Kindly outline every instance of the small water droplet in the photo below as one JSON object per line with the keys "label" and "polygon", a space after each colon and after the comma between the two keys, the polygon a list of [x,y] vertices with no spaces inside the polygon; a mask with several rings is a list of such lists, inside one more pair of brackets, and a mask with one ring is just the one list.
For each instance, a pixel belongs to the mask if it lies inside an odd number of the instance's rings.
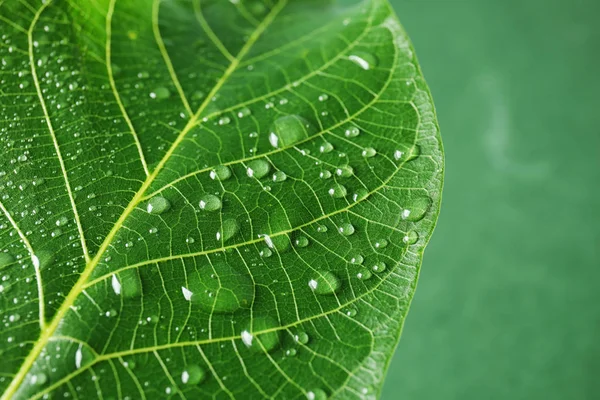
{"label": "small water droplet", "polygon": [[342,177],[349,177],[353,175],[354,173],[354,171],[352,167],[348,165],[345,165],[338,168],[337,168],[335,172],[337,176]]}
{"label": "small water droplet", "polygon": [[227,219],[222,222],[222,227],[221,231],[217,232],[216,237],[217,240],[221,240],[224,242],[230,239],[238,233],[240,226],[236,219]]}
{"label": "small water droplet", "polygon": [[227,116],[223,116],[225,117],[221,117],[218,122],[219,125],[226,125],[230,123],[231,121],[231,119]]}
{"label": "small water droplet", "polygon": [[328,227],[325,225],[319,225],[317,228],[317,232],[322,233],[324,233],[328,231]]}
{"label": "small water droplet", "polygon": [[322,179],[327,179],[331,178],[332,174],[330,171],[326,170],[322,171],[321,170],[319,177]]}
{"label": "small water droplet", "polygon": [[309,339],[308,333],[301,331],[294,335],[294,340],[298,343],[304,345],[305,345],[308,343]]}
{"label": "small water droplet", "polygon": [[350,61],[354,62],[357,65],[364,70],[369,70],[377,65],[377,60],[373,54],[361,51],[356,51],[348,57]]}
{"label": "small water droplet", "polygon": [[267,258],[271,256],[272,254],[272,253],[271,249],[267,248],[263,248],[259,253],[260,256],[264,258]]}
{"label": "small water droplet", "polygon": [[338,230],[341,234],[345,236],[349,236],[353,234],[355,231],[355,227],[350,223],[342,223],[338,228]]}
{"label": "small water droplet", "polygon": [[287,177],[286,173],[280,170],[279,171],[275,171],[272,177],[273,182],[282,182],[286,180],[287,178]]}
{"label": "small water droplet", "polygon": [[346,308],[345,314],[350,317],[355,317],[357,314],[357,309],[352,307],[347,309]]}
{"label": "small water droplet", "polygon": [[355,126],[351,126],[345,130],[344,135],[349,138],[353,138],[359,135],[360,133],[360,132],[359,128]]}
{"label": "small water droplet", "polygon": [[322,94],[318,96],[318,100],[321,102],[323,102],[329,99],[329,96],[326,94]]}
{"label": "small water droplet", "polygon": [[366,269],[361,269],[356,275],[356,277],[360,280],[367,280],[371,278],[372,276],[372,274],[370,270]]}
{"label": "small water droplet", "polygon": [[295,243],[296,246],[302,248],[308,246],[309,242],[308,238],[307,238],[304,236],[298,236],[300,237],[296,238]]}
{"label": "small water droplet", "polygon": [[0,269],[1,269],[15,261],[15,259],[13,255],[9,253],[3,252],[4,253],[0,253]]}
{"label": "small water droplet", "polygon": [[201,197],[201,198],[199,202],[199,206],[201,210],[210,211],[215,211],[221,209],[222,205],[221,199],[218,197],[214,195],[210,194],[206,194]]}
{"label": "small water droplet", "polygon": [[406,235],[402,238],[403,242],[410,245],[414,244],[418,241],[419,237],[418,233],[414,231],[410,231],[406,233]]}
{"label": "small water droplet", "polygon": [[248,274],[235,268],[229,264],[224,262],[220,262],[212,265],[208,265],[198,269],[196,273],[191,274],[188,279],[189,283],[187,288],[192,292],[191,301],[202,309],[210,313],[230,313],[242,308],[247,308],[251,306],[254,300],[254,296],[255,290],[253,281]]}
{"label": "small water droplet", "polygon": [[231,174],[231,169],[227,166],[223,165],[219,165],[219,166],[214,167],[209,174],[210,178],[214,180],[224,181],[231,177],[232,173]]}
{"label": "small water droplet", "polygon": [[322,153],[330,153],[334,148],[332,144],[328,142],[324,142],[319,148],[319,151]]}
{"label": "small water droplet", "polygon": [[422,219],[430,208],[432,201],[429,197],[417,197],[419,198],[412,199],[410,207],[406,208],[401,212],[401,216],[403,220],[412,221],[418,221]]}
{"label": "small water droplet", "polygon": [[63,226],[67,225],[68,221],[68,218],[66,216],[62,216],[55,222],[56,226]]}
{"label": "small water droplet", "polygon": [[369,196],[369,192],[364,188],[359,188],[352,196],[353,201],[356,202],[361,201],[365,199]]}
{"label": "small water droplet", "polygon": [[237,112],[237,116],[240,118],[243,118],[248,116],[251,115],[251,110],[247,107],[243,107]]}
{"label": "small water droplet", "polygon": [[296,356],[297,352],[297,350],[293,348],[291,348],[286,350],[285,355],[288,357],[292,357]]}
{"label": "small water droplet", "polygon": [[350,257],[350,263],[355,264],[362,264],[364,261],[364,257],[360,254],[355,254]]}
{"label": "small water droplet", "polygon": [[276,119],[273,124],[269,137],[269,141],[272,146],[276,148],[288,147],[304,139],[308,138],[313,131],[313,128],[307,120],[297,115],[288,115]]}
{"label": "small water droplet", "polygon": [[150,97],[154,99],[165,99],[170,97],[170,92],[167,88],[163,87],[157,87],[155,90],[150,93]]}
{"label": "small water droplet", "polygon": [[[242,331],[241,336],[242,342],[249,348],[260,352],[265,351],[269,352],[277,348],[280,343],[280,332],[277,328],[281,327],[272,317],[256,317],[252,319],[249,327]],[[262,331],[269,331],[264,333],[256,333]]]}
{"label": "small water droplet", "polygon": [[377,153],[375,149],[371,147],[366,147],[368,148],[363,149],[362,154],[363,157],[368,158],[374,157]]}
{"label": "small water droplet", "polygon": [[206,378],[206,374],[205,370],[201,367],[197,365],[188,365],[182,373],[181,378],[182,383],[188,385],[197,385],[202,382]]}
{"label": "small water droplet", "polygon": [[388,240],[384,239],[381,239],[376,242],[375,243],[375,248],[379,249],[383,249],[383,248],[387,247],[388,244]]}
{"label": "small water droplet", "polygon": [[311,391],[307,392],[306,396],[308,400],[326,400],[327,398],[327,394],[321,389],[314,389]]}
{"label": "small water droplet", "polygon": [[151,214],[161,214],[169,210],[171,205],[169,201],[165,198],[160,196],[155,196],[148,201],[146,207],[146,211]]}
{"label": "small water droplet", "polygon": [[386,263],[382,261],[379,261],[372,266],[372,270],[377,273],[379,273],[385,271],[387,267]]}
{"label": "small water droplet", "polygon": [[395,150],[393,156],[395,160],[400,160],[402,158],[403,154],[403,152],[399,150]]}
{"label": "small water droplet", "polygon": [[340,184],[336,184],[328,190],[329,195],[335,198],[341,198],[346,196],[347,195],[347,191],[346,187]]}
{"label": "small water droplet", "polygon": [[39,372],[32,375],[31,376],[30,380],[31,384],[40,386],[45,384],[48,380],[48,376],[44,373],[43,372]]}
{"label": "small water droplet", "polygon": [[309,288],[314,292],[318,294],[331,294],[336,292],[341,288],[341,283],[339,279],[336,275],[329,271],[324,271],[319,273],[319,275],[309,281],[308,284]]}
{"label": "small water droplet", "polygon": [[262,178],[268,174],[270,170],[270,164],[266,160],[262,159],[256,159],[258,160],[253,160],[249,162],[246,170],[248,177],[254,177],[258,179]]}

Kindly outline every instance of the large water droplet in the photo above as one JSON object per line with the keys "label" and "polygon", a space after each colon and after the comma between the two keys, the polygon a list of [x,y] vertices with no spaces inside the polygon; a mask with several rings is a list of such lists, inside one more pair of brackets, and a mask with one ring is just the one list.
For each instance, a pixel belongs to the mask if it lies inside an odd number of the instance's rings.
{"label": "large water droplet", "polygon": [[298,236],[300,237],[296,238],[295,243],[296,246],[302,248],[308,246],[309,242],[308,238],[307,238],[304,236]]}
{"label": "large water droplet", "polygon": [[146,211],[151,214],[160,214],[169,210],[171,205],[169,201],[165,198],[160,196],[156,196],[147,201]]}
{"label": "large water droplet", "polygon": [[222,181],[226,180],[231,177],[232,173],[231,174],[231,169],[227,166],[223,165],[219,165],[219,166],[214,167],[209,174],[211,178],[211,179],[216,180]]}
{"label": "large water droplet", "polygon": [[278,148],[287,147],[309,137],[313,130],[311,124],[305,119],[296,115],[289,115],[278,118],[274,122],[269,137],[269,141],[273,147]]}
{"label": "large water droplet", "polygon": [[363,157],[368,158],[375,156],[377,153],[375,149],[371,147],[366,147],[368,148],[363,149],[362,154]]}
{"label": "large water droplet", "polygon": [[189,289],[193,294],[191,298],[192,302],[208,312],[224,313],[233,312],[241,308],[246,308],[250,307],[254,300],[254,285],[252,279],[243,271],[238,270],[227,263],[221,262],[213,265],[214,266],[207,265],[200,268],[189,277]]}
{"label": "large water droplet", "polygon": [[206,374],[205,370],[201,367],[197,365],[188,365],[182,373],[181,378],[182,383],[188,385],[197,385],[202,382],[206,378]]}
{"label": "large water droplet", "polygon": [[221,240],[224,242],[236,235],[240,228],[239,223],[234,219],[228,219],[223,221],[221,230],[217,232],[216,237],[217,240]]}
{"label": "large water droplet", "polygon": [[334,293],[340,289],[341,283],[339,279],[336,275],[328,271],[324,271],[319,273],[316,277],[308,282],[309,287],[317,294],[330,294]]}
{"label": "large water droplet", "polygon": [[[249,348],[258,351],[271,351],[278,347],[280,343],[280,331],[276,329],[279,328],[279,324],[272,317],[258,317],[252,319],[250,326],[246,329],[242,331],[241,336],[242,342]],[[262,331],[270,331],[265,333],[256,333]]]}
{"label": "large water droplet", "polygon": [[207,211],[215,211],[221,209],[222,205],[220,198],[214,195],[210,194],[206,194],[201,197],[199,204],[200,209]]}
{"label": "large water droplet", "polygon": [[360,132],[359,128],[355,126],[351,126],[345,130],[344,135],[349,138],[352,138],[357,136],[361,133]]}
{"label": "large water droplet", "polygon": [[370,270],[366,269],[361,269],[356,275],[356,277],[360,280],[367,280],[371,278],[372,276],[372,274]]}
{"label": "large water droplet", "polygon": [[382,261],[379,261],[373,265],[372,270],[377,273],[379,273],[385,271],[387,267],[386,263]]}
{"label": "large water droplet", "polygon": [[319,148],[319,151],[322,153],[327,153],[331,152],[334,148],[332,144],[328,142],[324,142]]}
{"label": "large water droplet", "polygon": [[267,161],[262,159],[254,160],[249,162],[247,168],[246,172],[249,177],[254,177],[258,179],[262,178],[268,174],[270,170],[270,165]]}

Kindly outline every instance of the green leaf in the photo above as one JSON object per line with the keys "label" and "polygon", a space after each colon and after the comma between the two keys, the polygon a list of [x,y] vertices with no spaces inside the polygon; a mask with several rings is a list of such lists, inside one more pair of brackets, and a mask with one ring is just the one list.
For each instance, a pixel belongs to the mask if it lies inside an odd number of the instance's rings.
{"label": "green leaf", "polygon": [[184,398],[369,398],[377,396],[414,292],[422,256],[438,215],[442,182],[443,154],[432,101],[406,36],[387,1],[216,0],[208,1],[25,0],[0,2],[0,139],[3,151],[0,160],[0,314],[0,386],[6,399],[75,398],[125,399]]}

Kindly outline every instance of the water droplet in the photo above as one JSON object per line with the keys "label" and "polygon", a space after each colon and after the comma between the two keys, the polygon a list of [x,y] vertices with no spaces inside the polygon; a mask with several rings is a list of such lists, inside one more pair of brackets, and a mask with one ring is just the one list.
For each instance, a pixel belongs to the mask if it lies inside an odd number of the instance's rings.
{"label": "water droplet", "polygon": [[322,102],[328,100],[329,98],[330,97],[326,94],[322,94],[318,96],[318,100]]}
{"label": "water droplet", "polygon": [[223,116],[225,117],[220,118],[218,122],[219,125],[226,125],[230,123],[231,121],[231,119],[227,116]]}
{"label": "water droplet", "polygon": [[248,107],[244,107],[238,111],[237,115],[239,118],[243,118],[247,116],[251,115],[251,111]]}
{"label": "water droplet", "polygon": [[375,149],[371,147],[366,147],[368,148],[363,149],[362,154],[363,157],[368,158],[375,156],[377,153]]}
{"label": "water droplet", "polygon": [[249,308],[252,304],[254,300],[254,285],[252,279],[244,272],[227,263],[221,262],[211,265],[203,266],[196,271],[198,272],[190,275],[188,289],[192,292],[191,301],[202,309],[210,313],[228,313],[233,312],[241,308]]}
{"label": "water droplet", "polygon": [[183,296],[186,301],[190,301],[193,295],[193,291],[192,293],[188,288],[181,286]]}
{"label": "water droplet", "polygon": [[259,253],[260,256],[264,258],[267,258],[271,256],[272,254],[272,253],[271,249],[267,248],[263,248]]}
{"label": "water droplet", "polygon": [[328,231],[328,227],[325,225],[319,225],[317,228],[317,232],[322,233],[324,233]]}
{"label": "water droplet", "polygon": [[111,280],[111,285],[115,294],[120,295],[121,293],[121,284],[117,276],[118,275],[113,274]]}
{"label": "water droplet", "polygon": [[404,209],[401,214],[402,220],[413,221],[418,221],[422,219],[430,208],[432,201],[429,197],[420,197],[411,200],[411,204],[409,208]]}
{"label": "water droplet", "polygon": [[331,178],[332,175],[330,171],[326,170],[322,171],[321,171],[319,176],[320,176],[321,179],[327,179]]}
{"label": "water droplet", "polygon": [[150,97],[154,99],[165,99],[170,97],[170,92],[167,88],[163,87],[159,87],[150,93]]}
{"label": "water droplet", "polygon": [[364,261],[364,257],[360,254],[355,254],[350,257],[350,263],[355,264],[362,264]]}
{"label": "water droplet", "polygon": [[279,171],[274,172],[273,176],[272,177],[273,182],[282,182],[286,180],[287,178],[287,176],[285,172],[279,170]]}
{"label": "water droplet", "polygon": [[348,165],[345,165],[338,168],[337,168],[335,172],[337,176],[344,177],[349,177],[353,175],[354,171],[352,167]]}
{"label": "water droplet", "polygon": [[418,241],[419,237],[418,233],[414,231],[410,231],[402,238],[403,242],[410,245],[414,244]]}
{"label": "water droplet", "polygon": [[411,161],[415,159],[420,155],[421,151],[421,149],[419,145],[414,145],[410,150],[407,156],[406,161]]}
{"label": "water droplet", "polygon": [[223,165],[219,165],[219,166],[214,167],[209,174],[210,178],[214,180],[224,181],[231,177],[232,173],[231,174],[231,169],[227,166]]}
{"label": "water droplet", "polygon": [[66,216],[62,216],[55,222],[56,226],[63,226],[67,224],[68,222],[68,218]]}
{"label": "water droplet", "polygon": [[221,240],[224,242],[230,239],[237,234],[240,228],[239,223],[234,219],[228,219],[223,221],[222,226],[222,230],[216,233],[216,240]]}
{"label": "water droplet", "polygon": [[388,245],[388,241],[385,239],[381,239],[376,242],[375,243],[375,248],[379,249],[383,249],[384,248]]}
{"label": "water droplet", "polygon": [[400,160],[402,158],[403,154],[403,152],[399,150],[395,150],[393,156],[395,160]]}
{"label": "water droplet", "polygon": [[299,236],[295,241],[295,245],[298,247],[302,248],[308,246],[309,242],[308,238],[307,238],[304,236]]}
{"label": "water droplet", "polygon": [[371,278],[372,276],[372,272],[367,269],[362,269],[357,273],[356,277],[360,280],[367,280]]}
{"label": "water droplet", "polygon": [[308,400],[326,400],[327,398],[327,394],[321,389],[314,389],[311,391],[307,392],[306,396]]}
{"label": "water droplet", "polygon": [[[280,343],[280,331],[275,329],[279,328],[279,324],[272,317],[258,317],[252,319],[250,327],[242,331],[241,336],[242,342],[249,348],[260,352],[265,351],[269,352],[277,348]],[[255,332],[269,331],[265,333],[257,333]]]}
{"label": "water droplet", "polygon": [[10,264],[14,262],[15,260],[14,256],[12,254],[4,252],[5,253],[0,253],[0,269],[1,269]]}
{"label": "water droplet", "polygon": [[271,237],[271,236],[267,235],[262,235],[268,248],[277,250],[279,252],[283,252],[289,248],[290,242],[289,238],[286,233]]}
{"label": "water droplet", "polygon": [[201,197],[199,204],[200,209],[207,211],[215,211],[221,209],[222,205],[220,198],[214,195],[210,194],[206,194]]}
{"label": "water droplet", "polygon": [[181,379],[182,383],[188,385],[197,385],[202,382],[206,378],[206,374],[205,370],[201,367],[197,365],[191,365],[186,367],[186,369],[182,372]]}
{"label": "water droplet", "polygon": [[249,162],[247,168],[246,172],[249,177],[254,177],[258,179],[262,178],[268,174],[270,170],[270,165],[267,161],[262,159],[254,160]]}
{"label": "water droplet", "polygon": [[364,188],[360,188],[353,194],[352,198],[354,202],[356,202],[361,201],[365,199],[369,196],[369,192]]}
{"label": "water droplet", "polygon": [[45,384],[48,380],[48,376],[44,373],[43,372],[39,372],[32,375],[31,376],[30,380],[31,384],[40,386]]}
{"label": "water droplet", "polygon": [[313,129],[310,123],[305,119],[296,115],[289,115],[278,118],[274,122],[269,137],[269,141],[272,146],[276,148],[287,147],[293,145],[298,142],[309,137],[309,134],[313,132]]}
{"label": "water droplet", "polygon": [[288,357],[292,357],[296,356],[297,352],[297,350],[293,348],[289,348],[291,349],[286,350],[285,355]]}
{"label": "water droplet", "polygon": [[300,331],[295,335],[294,336],[294,340],[298,343],[304,345],[305,345],[308,343],[309,339],[308,333]]}
{"label": "water droplet", "polygon": [[146,211],[151,214],[161,214],[169,210],[171,205],[169,201],[165,198],[160,196],[155,196],[148,201],[146,207]]}
{"label": "water droplet", "polygon": [[51,252],[47,250],[42,250],[38,252],[33,256],[32,257],[32,262],[34,266],[34,268],[39,269],[43,269],[48,267],[54,260],[54,253]]}
{"label": "water droplet", "polygon": [[384,272],[387,267],[386,263],[382,261],[375,263],[372,268],[373,271],[377,273]]}
{"label": "water droplet", "polygon": [[352,307],[347,309],[346,308],[345,314],[350,317],[355,317],[357,314],[357,309]]}
{"label": "water droplet", "polygon": [[81,344],[76,351],[75,354],[75,367],[78,369],[90,363],[95,359],[94,355],[91,350],[87,347],[83,347]]}
{"label": "water droplet", "polygon": [[332,144],[328,142],[324,142],[319,148],[319,151],[322,153],[327,153],[331,152],[334,148]]}
{"label": "water droplet", "polygon": [[319,275],[312,279],[308,282],[309,287],[317,294],[330,294],[334,293],[340,289],[341,283],[338,277],[331,272],[327,271],[322,271]]}
{"label": "water droplet", "polygon": [[361,51],[356,51],[351,55],[349,56],[349,60],[353,62],[361,68],[365,70],[369,70],[377,65],[377,60],[373,54]]}
{"label": "water droplet", "polygon": [[338,231],[345,236],[349,236],[353,234],[355,231],[355,230],[354,226],[350,223],[343,223],[338,227]]}
{"label": "water droplet", "polygon": [[349,138],[353,138],[359,135],[360,133],[360,132],[359,128],[355,126],[352,126],[345,130],[344,135]]}
{"label": "water droplet", "polygon": [[330,195],[335,198],[341,198],[346,196],[347,195],[347,191],[346,187],[340,184],[336,184],[328,190],[329,195]]}

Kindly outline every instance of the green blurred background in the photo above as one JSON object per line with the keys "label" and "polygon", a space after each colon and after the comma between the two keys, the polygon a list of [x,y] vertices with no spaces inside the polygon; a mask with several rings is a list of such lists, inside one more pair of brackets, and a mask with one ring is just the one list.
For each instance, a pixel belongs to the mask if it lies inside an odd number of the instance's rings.
{"label": "green blurred background", "polygon": [[446,176],[442,209],[438,226],[425,255],[419,286],[383,391],[383,400],[406,399],[600,399],[600,198],[600,2],[591,0],[391,0],[412,40],[435,100],[446,153]]}

